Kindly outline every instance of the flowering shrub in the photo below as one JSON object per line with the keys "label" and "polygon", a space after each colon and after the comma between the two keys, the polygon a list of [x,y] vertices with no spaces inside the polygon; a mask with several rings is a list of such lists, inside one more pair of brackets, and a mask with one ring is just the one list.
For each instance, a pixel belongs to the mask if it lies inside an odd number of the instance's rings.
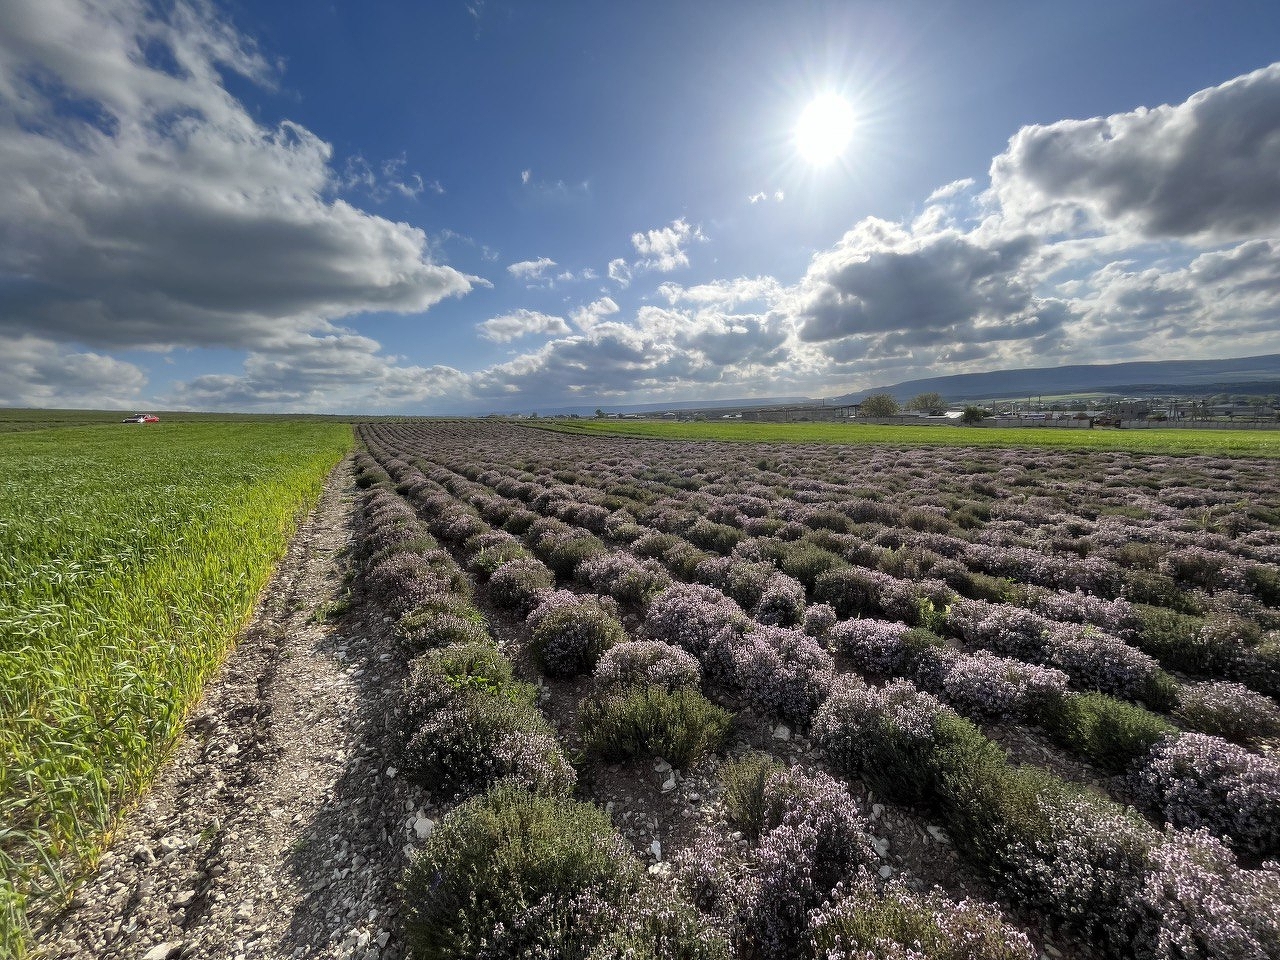
{"label": "flowering shrub", "polygon": [[1023,660],[1034,660],[1040,655],[1044,645],[1044,637],[1052,622],[1025,609],[1009,605],[970,600],[960,600],[953,605],[946,616],[946,626],[968,644]]}
{"label": "flowering shrub", "polygon": [[604,553],[586,560],[578,567],[577,576],[596,591],[606,593],[621,604],[643,605],[654,595],[669,586],[672,581],[660,564],[653,561],[641,561],[627,553]]}
{"label": "flowering shrub", "polygon": [[736,917],[740,904],[749,894],[751,885],[744,869],[746,856],[743,848],[729,840],[720,830],[708,829],[698,835],[672,858],[675,878],[679,886],[708,923],[718,929],[728,929]]}
{"label": "flowering shrub", "polygon": [[934,696],[920,691],[908,681],[898,680],[879,688],[865,686],[846,675],[833,682],[831,694],[819,707],[813,719],[812,732],[815,739],[825,750],[833,769],[848,775],[860,775],[887,795],[909,802],[920,802],[928,796],[932,783],[929,764],[937,744],[937,719],[945,713],[952,713]]}
{"label": "flowering shrub", "polygon": [[365,581],[367,591],[374,600],[394,617],[398,618],[440,592],[451,592],[449,583],[437,576],[435,569],[423,555],[412,553],[396,553],[374,565],[366,574]]}
{"label": "flowering shrub", "polygon": [[810,604],[805,608],[802,626],[804,632],[820,640],[825,640],[830,632],[837,622],[837,617],[834,610],[828,603]]}
{"label": "flowering shrub", "polygon": [[590,804],[530,794],[512,785],[503,785],[456,808],[443,819],[409,867],[404,879],[405,935],[413,955],[424,960],[472,960],[477,957],[556,956],[581,959],[615,927],[618,910],[641,888],[643,868],[600,810]]}
{"label": "flowering shrub", "polygon": [[1002,960],[1035,960],[1038,954],[1026,934],[1006,922],[996,906],[968,899],[955,904],[937,890],[919,895],[897,880],[884,885],[864,870],[812,916],[811,927],[814,955],[819,960]]}
{"label": "flowering shrub", "polygon": [[697,688],[701,681],[701,670],[696,659],[684,650],[661,641],[644,640],[623,642],[611,648],[603,654],[594,672],[595,679],[602,685],[613,689],[637,685],[651,685],[673,690],[683,687]]}
{"label": "flowering shrub", "polygon": [[903,623],[870,619],[839,620],[827,633],[827,643],[833,651],[847,658],[854,669],[862,673],[883,677],[901,676],[907,670],[907,656],[910,649],[904,640],[909,628]]}
{"label": "flowering shrub", "polygon": [[752,706],[761,713],[778,716],[795,724],[806,725],[816,708],[829,692],[834,670],[832,658],[813,638],[797,630],[778,627],[761,627],[749,633],[735,651],[734,680]]}
{"label": "flowering shrub", "polygon": [[1254,692],[1240,684],[1224,681],[1214,681],[1183,685],[1180,689],[1178,705],[1174,715],[1194,731],[1220,737],[1245,746],[1255,746],[1262,741],[1280,735],[1280,707],[1270,698]]}
{"label": "flowering shrub", "polygon": [[466,598],[452,594],[440,593],[432,596],[400,618],[396,625],[396,632],[418,652],[447,645],[489,641],[488,626],[483,616]]}
{"label": "flowering shrub", "polygon": [[768,626],[794,627],[802,621],[805,604],[805,588],[799,581],[785,574],[777,573],[769,579],[759,602],[754,611],[754,617],[759,623]]}
{"label": "flowering shrub", "polygon": [[1065,695],[1069,678],[1062,671],[1001,657],[983,651],[973,655],[958,657],[942,680],[942,689],[949,704],[966,716],[982,718],[1023,718],[1047,697]]}
{"label": "flowering shrub", "polygon": [[532,558],[510,560],[496,569],[488,581],[488,595],[496,606],[524,615],[532,609],[539,594],[555,586],[555,577],[551,570],[539,561]]}
{"label": "flowering shrub", "polygon": [[576,676],[594,669],[603,652],[625,639],[625,632],[616,617],[616,607],[592,596],[581,597],[566,591],[556,591],[545,597],[529,616],[528,623],[531,629],[531,647],[543,671],[552,676]]}
{"label": "flowering shrub", "polygon": [[1080,628],[1068,625],[1055,625],[1046,635],[1044,657],[1048,662],[1064,671],[1076,684],[1130,699],[1145,699],[1151,692],[1161,670],[1156,660],[1116,638],[1099,632],[1090,627]]}
{"label": "flowering shrub", "polygon": [[687,651],[703,662],[704,671],[707,665],[705,661],[713,641],[725,634],[741,637],[750,625],[750,621],[739,607],[716,590],[698,585],[676,584],[661,593],[651,602],[645,622],[645,629],[650,638],[664,641]]}
{"label": "flowering shrub", "polygon": [[741,907],[739,925],[739,948],[744,957],[773,958],[804,958],[808,952],[809,913],[829,899],[837,885],[851,878],[859,869],[877,862],[866,821],[845,789],[829,776],[787,771],[772,775],[765,785],[766,822],[755,857],[756,883]]}
{"label": "flowering shrub", "polygon": [[1188,958],[1219,958],[1231,960],[1280,957],[1280,871],[1275,864],[1260,870],[1240,870],[1231,851],[1205,829],[1192,832],[1169,830],[1163,843],[1152,851],[1150,868],[1143,886],[1135,895],[1132,906],[1141,923],[1133,946],[1140,955],[1159,960],[1184,960]]}
{"label": "flowering shrub", "polygon": [[1133,776],[1134,791],[1140,802],[1173,826],[1195,829],[1205,827],[1217,835],[1225,835],[1236,850],[1265,858],[1280,851],[1280,763],[1212,736],[1191,733],[1165,739],[1152,750],[1148,760]]}
{"label": "flowering shrub", "polygon": [[816,580],[813,594],[815,602],[824,602],[831,605],[840,619],[866,616],[872,617],[881,615],[882,609],[880,601],[881,591],[889,584],[895,582],[889,575],[859,567],[843,567],[825,571]]}
{"label": "flowering shrub", "polygon": [[421,783],[443,797],[477,793],[506,778],[529,789],[567,794],[577,778],[560,749],[553,730],[533,704],[535,689],[511,679],[510,665],[491,644],[473,644],[432,652],[414,662],[402,696],[406,738],[402,750],[401,763]]}

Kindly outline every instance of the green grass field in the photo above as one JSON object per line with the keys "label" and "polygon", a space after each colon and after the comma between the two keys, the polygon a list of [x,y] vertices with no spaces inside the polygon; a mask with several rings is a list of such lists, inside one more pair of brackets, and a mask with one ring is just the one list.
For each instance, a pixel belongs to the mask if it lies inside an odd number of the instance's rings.
{"label": "green grass field", "polygon": [[0,804],[0,956],[22,951],[26,912],[36,901],[55,902],[76,870],[94,855],[118,813],[139,795],[173,743],[208,674],[220,664],[302,515],[317,499],[324,477],[353,444],[351,428],[344,423],[284,419],[265,422],[165,422],[148,426],[115,423],[0,432]]}
{"label": "green grass field", "polygon": [[690,422],[593,420],[542,420],[538,427],[594,436],[610,435],[681,440],[706,440],[775,443],[883,444],[901,446],[1030,447],[1125,451],[1139,453],[1189,455],[1193,454],[1280,457],[1280,430],[1213,430],[1167,429],[1119,430],[1102,429],[1080,430],[1054,428],[973,428],[931,425],[885,425],[830,423],[759,423],[739,421]]}

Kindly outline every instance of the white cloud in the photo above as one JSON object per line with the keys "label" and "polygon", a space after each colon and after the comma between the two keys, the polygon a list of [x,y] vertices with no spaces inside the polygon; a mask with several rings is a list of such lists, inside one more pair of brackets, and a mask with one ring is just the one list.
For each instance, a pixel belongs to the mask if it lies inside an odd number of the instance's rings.
{"label": "white cloud", "polygon": [[630,285],[632,276],[630,267],[624,259],[620,258],[612,259],[608,264],[607,269],[608,277],[624,289]]}
{"label": "white cloud", "polygon": [[243,375],[205,375],[175,386],[165,400],[165,406],[207,410],[249,410],[333,412],[367,412],[400,411],[425,404],[435,406],[447,401],[465,400],[469,395],[469,377],[448,366],[400,365],[396,357],[384,355],[377,341],[345,331],[323,336],[290,335],[268,349],[252,351],[246,360]]}
{"label": "white cloud", "polygon": [[572,332],[563,318],[525,309],[519,309],[510,313],[492,318],[477,325],[483,337],[494,342],[507,342],[526,335],[534,334],[557,335],[566,335]]}
{"label": "white cloud", "polygon": [[926,202],[930,204],[951,199],[975,186],[975,180],[971,178],[962,178],[954,181],[936,189],[929,195]]}
{"label": "white cloud", "polygon": [[994,159],[991,168],[992,192],[1007,216],[1055,231],[1120,230],[1148,238],[1182,238],[1219,241],[1271,235],[1280,225],[1280,62],[1197,93],[1181,104],[1139,109],[1106,117],[1025,127],[1011,139],[1007,151]]}
{"label": "white cloud", "polygon": [[748,197],[748,203],[755,204],[772,200],[775,202],[782,202],[785,198],[785,193],[781,190],[775,190],[772,194],[761,191],[753,194]]}
{"label": "white cloud", "polygon": [[527,185],[531,182],[532,172],[530,169],[525,169],[521,171],[520,178],[522,184]]}
{"label": "white cloud", "polygon": [[690,266],[686,247],[691,240],[706,240],[699,228],[681,218],[672,222],[670,226],[634,233],[630,239],[641,259],[636,263],[636,268],[651,269],[661,272],[670,272],[678,268]]}
{"label": "white cloud", "polygon": [[522,279],[529,280],[541,279],[548,269],[557,265],[555,260],[545,257],[541,257],[536,259],[517,262],[508,265],[507,270],[512,276]]}
{"label": "white cloud", "polygon": [[0,272],[22,279],[0,292],[0,330],[98,346],[214,345],[251,348],[287,330],[322,329],[324,319],[375,310],[419,312],[445,297],[467,293],[475,279],[430,261],[424,231],[365,213],[342,200],[325,199],[335,182],[330,146],[298,123],[260,124],[222,85],[224,71],[268,83],[273,71],[257,49],[203,5],[176,4],[161,13],[142,0],[91,3],[72,0],[15,0],[0,6],[0,161],[6,180],[0,207]]}
{"label": "white cloud", "polygon": [[0,366],[0,405],[60,408],[120,408],[135,405],[147,381],[144,372],[133,364],[94,352],[77,352],[37,336],[21,335],[7,340],[4,347],[5,361]]}
{"label": "white cloud", "polygon": [[604,297],[578,309],[571,316],[575,324],[580,330],[588,331],[594,328],[607,317],[617,314],[620,310],[618,304],[609,297]]}

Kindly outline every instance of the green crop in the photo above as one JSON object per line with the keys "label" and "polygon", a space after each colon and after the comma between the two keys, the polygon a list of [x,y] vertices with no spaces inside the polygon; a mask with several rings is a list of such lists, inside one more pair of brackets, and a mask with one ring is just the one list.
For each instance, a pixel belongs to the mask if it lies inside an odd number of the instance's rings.
{"label": "green crop", "polygon": [[0,433],[0,954],[20,953],[28,936],[27,912],[59,903],[78,872],[94,857],[117,815],[141,793],[172,746],[205,680],[221,662],[250,613],[301,515],[315,503],[325,476],[353,444],[349,425],[331,422],[278,420],[271,422],[164,422],[147,426],[118,424]]}
{"label": "green crop", "polygon": [[1280,430],[1159,428],[1132,430],[1044,428],[981,428],[926,424],[916,425],[883,425],[852,423],[761,423],[741,421],[690,422],[590,420],[541,420],[538,427],[588,435],[616,435],[681,440],[705,440],[780,443],[882,444],[899,446],[1024,447],[1120,451],[1151,454],[1201,454],[1225,456],[1280,457]]}

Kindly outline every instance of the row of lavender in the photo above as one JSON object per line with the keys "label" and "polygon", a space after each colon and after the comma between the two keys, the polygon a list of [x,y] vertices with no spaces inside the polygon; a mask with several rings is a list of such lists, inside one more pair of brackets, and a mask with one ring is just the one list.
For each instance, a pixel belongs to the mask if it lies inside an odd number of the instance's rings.
{"label": "row of lavender", "polygon": [[[1225,836],[1242,852],[1264,858],[1280,848],[1280,765],[1210,736],[1179,736],[1173,724],[1112,697],[1069,693],[1066,673],[984,653],[964,655],[928,633],[908,631],[903,623],[862,619],[839,622],[826,634],[825,605],[811,609],[810,632],[869,674],[881,677],[911,676],[920,686],[941,694],[964,713],[982,719],[1001,713],[1040,723],[1061,744],[1078,750],[1111,771],[1131,766],[1134,773],[1119,786],[1156,816],[1182,827],[1207,827]],[[758,632],[752,643],[720,651],[711,678],[725,683],[737,676],[758,707],[802,723],[828,686],[826,654],[796,640],[791,631],[775,630],[772,638]],[[581,577],[599,588],[622,583],[627,594],[655,585],[654,576],[625,554],[608,554],[593,536],[546,518],[530,523],[525,535],[551,560],[580,562]],[[1136,686],[1150,684],[1153,664],[1139,653],[1136,664],[1117,661],[1114,648],[1128,649],[1101,639],[1075,644],[1080,653],[1075,679],[1109,673]],[[1225,728],[1246,729],[1245,722],[1267,718],[1255,709],[1262,698],[1236,695],[1215,700],[1205,695],[1221,688],[1212,685],[1195,690],[1183,713]],[[762,592],[755,615],[775,624],[783,607],[768,600],[781,595],[794,597],[796,584],[776,571]],[[444,496],[432,508],[445,511],[451,525],[483,522]],[[961,606],[960,614],[998,616],[1001,609],[984,603]],[[482,488],[446,474],[443,479],[457,492],[471,485],[473,494],[485,503]],[[782,681],[778,658],[793,662],[789,676]],[[841,571],[830,571],[819,579],[819,593]],[[839,602],[848,586],[831,597]]]}
{"label": "row of lavender", "polygon": [[[840,625],[828,642],[863,670],[882,677],[909,677],[979,719],[1001,714],[1040,724],[1062,745],[1084,754],[1110,772],[1139,767],[1129,784],[1152,811],[1182,826],[1207,826],[1231,836],[1242,852],[1266,857],[1275,851],[1280,832],[1275,802],[1280,779],[1275,764],[1209,737],[1170,738],[1175,729],[1167,720],[1107,696],[1084,696],[1065,693],[1067,675],[1079,686],[1146,700],[1164,708],[1177,704],[1181,722],[1210,733],[1222,733],[1247,743],[1275,733],[1280,715],[1272,702],[1231,684],[1213,683],[1180,687],[1147,656],[1108,635],[1072,624],[1057,623],[1013,606],[960,601],[935,623],[974,646],[1050,665],[1050,669],[1029,668],[1007,656],[965,655],[932,637],[907,632],[903,624],[863,619]],[[726,589],[766,623],[789,625],[798,621],[804,600],[803,586],[768,564],[741,560],[736,553],[759,546],[751,541],[737,542],[734,559],[710,559],[673,535],[648,533],[632,522],[612,528],[639,554],[662,557],[680,572]],[[817,598],[831,601],[839,614],[917,618],[922,604],[949,603],[944,587],[917,584],[847,565],[820,573],[813,582]],[[531,504],[549,513],[566,501],[539,494]],[[596,550],[601,546],[585,536],[576,541],[581,549]],[[1087,599],[1073,596],[1060,601],[1087,608]],[[536,536],[566,535],[552,527]],[[482,489],[472,492],[485,503]]]}
{"label": "row of lavender", "polygon": [[[741,683],[750,689],[751,685],[749,678],[753,674],[771,677],[771,681],[754,685],[760,689],[759,698],[763,700],[773,696],[777,698],[777,691],[787,689],[788,684],[778,684],[777,679],[780,674],[780,665],[777,660],[792,660],[792,664],[798,661],[804,663],[805,655],[796,655],[804,645],[803,635],[785,636],[787,631],[779,631],[771,637],[764,636],[761,631],[756,631],[750,645],[754,647],[755,652],[746,654],[744,663],[748,664],[744,670],[736,667],[727,672],[724,666],[724,654],[723,649],[719,652],[709,648],[701,651],[707,659],[707,665],[713,676],[718,672],[725,676],[729,673],[741,678],[748,678]],[[779,712],[792,717],[799,716],[812,707],[814,696],[813,691],[805,692],[806,687],[810,687],[815,673],[811,667],[806,677],[796,685],[794,681],[790,686],[791,694],[785,694],[772,706]],[[568,538],[568,542],[580,544],[582,556],[592,551],[581,546],[589,542],[583,535],[578,538]],[[573,566],[572,559],[575,554],[575,550],[563,550],[564,544],[560,544],[559,552],[570,558],[570,562],[565,564],[569,567]],[[690,620],[689,612],[685,611],[677,616],[681,626],[688,627]],[[479,492],[471,492],[492,511],[496,505],[492,503],[485,503],[484,494]],[[820,657],[815,657],[810,649],[809,660],[819,663],[819,673],[827,672],[820,662]],[[556,556],[557,547],[544,547],[550,557]],[[698,646],[698,640],[691,641],[689,637],[685,637],[685,645]],[[788,696],[797,696],[795,703],[800,704],[798,708],[792,705]],[[546,530],[534,538],[544,538],[553,530]],[[663,629],[656,622],[653,626],[653,632],[659,632]],[[527,524],[521,524],[528,531],[538,520]],[[709,601],[708,596],[704,594],[701,599]],[[617,558],[613,560],[614,566],[618,566]],[[800,670],[801,675],[806,672],[802,666]],[[787,644],[791,644],[793,649],[787,649]],[[783,667],[782,673],[791,668]],[[457,489],[458,484],[449,484]],[[767,663],[773,659],[772,667]],[[561,540],[565,539],[562,532]],[[813,620],[820,620],[819,616]],[[764,662],[764,667],[760,666]]]}
{"label": "row of lavender", "polygon": [[[1060,458],[1005,452],[1024,459],[1022,488],[1008,487],[1013,469],[988,454],[937,456],[937,472],[929,475],[916,461],[933,452],[904,451],[888,466],[882,453],[847,467],[833,462],[831,448],[809,449],[781,475],[768,458],[743,453],[740,444],[716,450],[713,463],[692,467],[684,445],[640,442],[647,462],[614,451],[581,457],[573,445],[600,446],[602,440],[548,437],[538,443],[539,457],[503,460],[518,437],[496,427],[494,437],[476,439],[478,462],[489,454],[512,470],[497,492],[529,501],[543,495],[563,501],[564,518],[595,529],[621,509],[660,529],[680,529],[693,543],[720,551],[746,534],[813,548],[799,551],[771,544],[800,574],[823,562],[822,551],[902,576],[942,580],[965,596],[1046,606],[1054,617],[1104,618],[1098,626],[1122,631],[1169,666],[1195,673],[1231,673],[1265,691],[1276,690],[1280,649],[1274,605],[1280,596],[1280,539],[1265,498],[1276,486],[1273,473],[1256,464],[1239,465],[1229,484],[1255,498],[1213,521],[1227,493],[1208,492],[1226,484],[1224,462],[1188,457],[1165,477],[1156,469],[1166,463],[1120,469],[1114,462],[1123,455],[1096,455],[1065,470]],[[1090,600],[1063,599],[1054,590],[1089,591]],[[1101,603],[1122,596],[1157,604]],[[1205,529],[1212,524],[1237,532],[1231,537]],[[847,475],[843,484],[830,480],[839,469]],[[1196,500],[1192,480],[1206,484]],[[1033,491],[1052,487],[1057,499]],[[1076,512],[1065,512],[1069,494]],[[989,480],[993,470],[1006,484]]]}
{"label": "row of lavender", "polygon": [[[468,571],[488,583],[488,596],[526,617],[540,662],[552,673],[577,673],[599,660],[596,673],[606,691],[644,679],[656,690],[684,691],[699,678],[691,657],[662,643],[626,642],[612,600],[555,591],[550,570],[535,564],[510,535],[467,522],[438,498],[427,503],[430,528],[424,528],[402,499],[377,485],[379,468],[365,459],[359,481],[374,488],[364,503],[367,527],[362,550],[365,588],[396,621],[398,631],[416,657],[397,720],[405,734],[402,762],[436,793],[463,802],[448,815],[416,860],[405,881],[409,939],[417,956],[727,957],[770,957],[794,955],[795,909],[822,908],[805,956],[858,949],[886,936],[893,942],[924,939],[938,945],[969,943],[968,956],[996,959],[1035,956],[1027,938],[1003,923],[994,909],[968,901],[958,905],[872,878],[876,855],[863,819],[848,794],[831,779],[775,770],[759,786],[768,813],[755,828],[759,836],[748,883],[728,885],[722,862],[718,884],[709,883],[704,860],[695,854],[678,861],[677,872],[648,878],[597,809],[565,799],[575,777],[545,722],[532,708],[534,688],[517,682],[470,597],[470,581],[432,536],[432,529],[462,548]],[[741,854],[721,836],[708,842],[744,870]],[[427,480],[403,476],[401,485],[422,494]],[[842,880],[850,883],[848,895],[823,903]],[[802,875],[810,881],[807,893],[793,882]]]}

